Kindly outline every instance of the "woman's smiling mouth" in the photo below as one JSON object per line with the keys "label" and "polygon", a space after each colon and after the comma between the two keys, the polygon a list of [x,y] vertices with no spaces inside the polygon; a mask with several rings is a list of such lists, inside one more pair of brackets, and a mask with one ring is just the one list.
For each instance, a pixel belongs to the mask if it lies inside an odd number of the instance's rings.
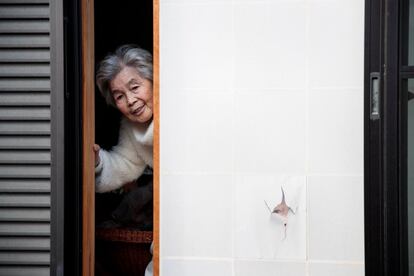
{"label": "woman's smiling mouth", "polygon": [[135,116],[139,116],[144,110],[145,105],[143,105],[137,108],[132,112],[131,113]]}

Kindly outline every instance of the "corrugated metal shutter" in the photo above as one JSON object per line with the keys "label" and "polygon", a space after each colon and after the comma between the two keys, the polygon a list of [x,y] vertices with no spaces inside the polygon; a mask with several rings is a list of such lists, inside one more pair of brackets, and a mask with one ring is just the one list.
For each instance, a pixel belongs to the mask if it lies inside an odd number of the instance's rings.
{"label": "corrugated metal shutter", "polygon": [[0,0],[0,275],[14,276],[19,275],[25,276],[50,275],[51,214],[51,120],[50,46],[50,9],[48,0]]}

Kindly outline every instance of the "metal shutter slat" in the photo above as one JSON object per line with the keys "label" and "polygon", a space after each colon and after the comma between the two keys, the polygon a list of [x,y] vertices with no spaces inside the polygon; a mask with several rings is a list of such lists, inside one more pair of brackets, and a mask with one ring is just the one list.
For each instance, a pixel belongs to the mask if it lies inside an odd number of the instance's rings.
{"label": "metal shutter slat", "polygon": [[20,178],[50,178],[50,166],[48,165],[31,166],[23,165],[1,165],[0,163],[0,178],[15,178],[19,179]]}
{"label": "metal shutter slat", "polygon": [[25,34],[27,35],[0,35],[0,48],[42,48],[49,47],[50,43],[49,35],[29,35]]}
{"label": "metal shutter slat", "polygon": [[49,0],[1,0],[0,4],[45,4],[49,3]]}
{"label": "metal shutter slat", "polygon": [[23,179],[14,179],[10,180],[6,179],[0,179],[0,193],[49,193],[50,191],[50,180],[43,180]]}
{"label": "metal shutter slat", "polygon": [[0,134],[7,135],[39,135],[50,134],[50,123],[48,122],[4,122],[0,121]]}
{"label": "metal shutter slat", "polygon": [[50,93],[48,92],[30,92],[10,93],[4,92],[6,93],[0,93],[0,106],[50,106]]}
{"label": "metal shutter slat", "polygon": [[39,21],[27,20],[2,20],[4,21],[0,21],[0,33],[49,33],[50,31],[50,25],[48,20]]}
{"label": "metal shutter slat", "polygon": [[0,135],[0,149],[50,149],[50,138],[48,137],[33,137],[5,136],[1,137]]}
{"label": "metal shutter slat", "polygon": [[0,49],[0,62],[23,62],[27,63],[36,62],[49,62],[50,60],[50,53],[48,49]]}
{"label": "metal shutter slat", "polygon": [[1,107],[0,105],[0,120],[33,120],[37,121],[42,120],[50,120],[50,108],[48,107]]}
{"label": "metal shutter slat", "polygon": [[0,252],[0,266],[1,264],[16,265],[48,265],[50,262],[50,255],[49,253],[41,252]]}
{"label": "metal shutter slat", "polygon": [[19,18],[26,19],[31,18],[36,19],[47,19],[49,16],[49,7],[46,5],[5,5],[0,8],[0,19],[14,19]]}
{"label": "metal shutter slat", "polygon": [[45,208],[40,208],[42,209],[36,208],[0,208],[0,221],[16,221],[45,222],[50,222],[50,210]]}
{"label": "metal shutter slat", "polygon": [[0,195],[0,207],[50,207],[50,195],[22,195],[18,194],[14,195],[4,194],[6,195]]}
{"label": "metal shutter slat", "polygon": [[50,91],[50,80],[48,79],[0,79],[0,91]]}
{"label": "metal shutter slat", "polygon": [[21,150],[17,151],[13,150],[0,150],[0,164],[50,164],[51,158],[50,151],[46,150]]}
{"label": "metal shutter slat", "polygon": [[15,276],[29,276],[27,275],[34,276],[50,276],[50,271],[49,267],[42,267],[36,266],[32,267],[26,266],[22,267],[16,266],[11,266],[9,267],[4,266],[0,267],[0,275]]}
{"label": "metal shutter slat", "polygon": [[0,236],[11,236],[15,237],[20,236],[50,236],[50,224],[48,223],[20,223],[10,222],[4,223],[6,222],[0,222]]}
{"label": "metal shutter slat", "polygon": [[25,77],[49,77],[50,75],[50,65],[48,64],[35,64],[25,63],[23,64],[0,64],[0,77],[20,77],[18,78]]}
{"label": "metal shutter slat", "polygon": [[11,237],[4,238],[6,237],[0,237],[0,251],[9,250],[13,251],[22,250],[28,251],[39,250],[50,250],[50,240],[49,238],[37,237],[19,237],[15,238]]}

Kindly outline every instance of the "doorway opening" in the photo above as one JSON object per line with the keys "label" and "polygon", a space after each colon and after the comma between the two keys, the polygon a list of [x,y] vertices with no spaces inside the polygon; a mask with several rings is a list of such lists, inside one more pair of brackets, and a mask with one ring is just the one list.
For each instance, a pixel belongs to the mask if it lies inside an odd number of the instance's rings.
{"label": "doorway opening", "polygon": [[[122,213],[120,217],[114,216],[125,204],[126,198],[129,192],[122,188],[117,190],[105,193],[96,193],[95,200],[95,276],[126,275],[131,275],[143,276],[146,267],[151,259],[150,246],[153,239],[153,225],[135,224],[125,216],[131,215],[129,211]],[[95,73],[100,62],[108,53],[114,53],[119,46],[129,44],[136,45],[148,51],[152,54],[153,50],[153,0],[147,0],[139,1],[127,0],[118,5],[111,2],[95,1],[94,8],[94,29]],[[95,143],[105,150],[109,150],[118,143],[119,128],[122,115],[116,108],[109,106],[101,95],[97,87],[95,85]],[[152,181],[151,169],[146,174],[140,177],[140,181]],[[153,202],[149,202],[152,210]],[[151,223],[153,218],[151,213]]]}

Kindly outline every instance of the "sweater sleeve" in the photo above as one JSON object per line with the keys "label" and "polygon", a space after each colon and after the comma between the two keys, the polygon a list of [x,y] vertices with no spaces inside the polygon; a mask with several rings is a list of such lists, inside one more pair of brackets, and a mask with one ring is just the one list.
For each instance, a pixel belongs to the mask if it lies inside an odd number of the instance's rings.
{"label": "sweater sleeve", "polygon": [[145,162],[138,155],[133,144],[135,141],[128,134],[125,125],[121,125],[119,140],[118,144],[109,151],[101,149],[99,152],[100,162],[95,169],[96,179],[96,192],[101,193],[107,192],[119,188],[125,184],[138,178],[144,170],[146,166]]}

